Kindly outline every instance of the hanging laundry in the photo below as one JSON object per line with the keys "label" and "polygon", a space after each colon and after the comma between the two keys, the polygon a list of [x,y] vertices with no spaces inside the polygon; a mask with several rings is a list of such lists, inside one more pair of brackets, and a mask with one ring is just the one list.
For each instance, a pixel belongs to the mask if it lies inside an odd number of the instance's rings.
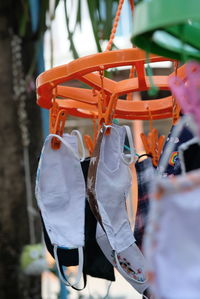
{"label": "hanging laundry", "polygon": [[127,158],[123,157],[123,150],[126,132],[125,127],[121,127],[113,124],[109,135],[105,135],[107,128],[103,127],[98,137],[97,145],[90,163],[88,178],[88,193],[90,206],[97,219],[105,230],[112,247],[118,252],[122,251],[131,245],[135,240],[130,230],[130,226],[126,210],[126,205],[125,201],[131,186],[131,173],[128,164]]}
{"label": "hanging laundry", "polygon": [[137,175],[138,189],[138,199],[137,210],[136,214],[134,232],[134,236],[136,240],[136,243],[142,251],[142,247],[144,232],[146,226],[149,208],[149,198],[150,186],[153,180],[154,176],[154,167],[153,169],[151,158],[148,158],[142,161],[139,161],[139,157],[135,165]]}
{"label": "hanging laundry", "polygon": [[[53,246],[53,255],[56,261],[60,279],[67,285],[75,286],[80,281],[82,272],[83,264],[84,231],[85,189],[85,182],[81,167],[78,151],[78,138],[81,140],[80,132],[73,130],[71,134],[64,134],[63,138],[58,135],[51,134],[46,139],[42,151],[37,172],[36,185],[36,195],[37,201],[41,214],[45,230],[45,235],[48,236],[51,246]],[[63,270],[63,265],[78,265],[78,273],[75,282],[70,283],[66,277]],[[51,146],[51,141],[54,136],[61,141],[61,147],[57,150],[53,150]],[[78,254],[74,253],[77,248]]]}
{"label": "hanging laundry", "polygon": [[[84,257],[84,261],[83,272],[88,275],[99,278],[106,279],[110,281],[115,281],[114,269],[111,263],[107,259],[101,250],[97,243],[96,238],[96,233],[97,221],[92,212],[89,205],[87,197],[86,199],[85,212],[85,236]],[[82,170],[84,175],[85,183],[87,182],[88,171],[90,160],[90,158],[86,158],[81,164]]]}
{"label": "hanging laundry", "polygon": [[199,298],[200,290],[199,286],[200,276],[200,257],[199,253],[200,243],[200,228],[199,224],[200,204],[200,171],[198,170],[181,176],[160,179],[156,182],[155,191],[152,197],[150,213],[148,219],[148,224],[145,235],[144,246],[145,255],[148,260],[148,269],[152,292],[155,298],[163,298],[172,299],[179,298],[183,299],[194,298]]}
{"label": "hanging laundry", "polygon": [[[176,175],[181,174],[181,167],[178,153],[178,149],[180,145],[186,142],[194,137],[194,136],[190,129],[189,129],[186,124],[183,128],[180,135],[175,137],[171,137],[171,135],[173,131],[175,128],[175,126],[172,126],[172,127],[164,145],[162,155],[161,153],[160,162],[162,157],[162,156],[165,152],[168,146],[168,143],[173,143],[174,145],[173,150],[170,154],[170,155],[167,166],[164,171],[164,169],[163,168],[162,172],[164,176],[169,175]],[[158,169],[160,168],[160,164],[158,164]]]}
{"label": "hanging laundry", "polygon": [[[99,223],[97,227],[96,239],[99,245],[107,258],[133,287],[141,293],[147,288],[148,283],[145,277],[145,261],[141,252],[135,243],[135,239],[129,223],[126,207],[126,200],[131,184],[131,175],[129,165],[134,160],[134,156],[132,136],[129,127],[122,127],[115,125],[110,126],[103,126],[100,131],[89,167],[88,180],[88,192],[89,202],[92,210]],[[123,154],[125,138],[127,133],[132,156]],[[109,135],[105,135],[108,128],[110,131]]]}
{"label": "hanging laundry", "polygon": [[144,295],[144,291],[148,288],[149,284],[145,277],[146,271],[146,261],[142,253],[135,243],[130,246],[124,250],[118,253],[116,253],[111,246],[106,234],[99,223],[97,225],[96,239],[102,251],[106,257],[110,262],[124,278],[128,282],[140,293]]}
{"label": "hanging laundry", "polygon": [[[84,287],[86,284],[86,274],[95,277],[106,279],[110,281],[114,281],[115,279],[113,266],[111,264],[106,258],[99,247],[96,241],[96,227],[97,223],[95,218],[90,210],[90,208],[86,197],[85,199],[85,233],[84,256],[83,275],[84,273]],[[66,265],[66,267],[79,265],[78,250],[77,248],[73,249],[68,249],[66,252],[66,248],[58,247],[57,250],[57,254],[61,273],[64,275],[62,267]],[[41,217],[43,227],[44,237],[47,248],[53,258],[54,258],[54,247],[47,232],[42,216]],[[81,166],[84,177],[86,183],[89,164],[91,158],[87,158],[81,162]],[[74,289],[78,289],[73,286]],[[66,223],[68,221],[65,219]],[[63,136],[66,138],[66,135]]]}

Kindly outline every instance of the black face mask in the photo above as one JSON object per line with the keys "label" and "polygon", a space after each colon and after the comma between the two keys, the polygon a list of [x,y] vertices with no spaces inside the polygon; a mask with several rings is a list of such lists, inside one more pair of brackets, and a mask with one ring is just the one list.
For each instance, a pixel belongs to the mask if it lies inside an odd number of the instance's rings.
{"label": "black face mask", "polygon": [[[112,265],[106,258],[98,245],[96,241],[96,229],[97,223],[96,219],[91,211],[89,204],[86,198],[85,213],[85,237],[84,260],[84,265],[83,269],[84,273],[89,275],[93,277],[99,278],[106,279],[110,281],[115,281],[114,270]],[[85,181],[87,184],[88,167],[89,169],[90,158],[86,158],[81,164],[82,170],[84,175]]]}
{"label": "black face mask", "polygon": [[[97,223],[96,219],[92,213],[86,197],[85,214],[85,236],[84,259],[83,274],[84,282],[84,286],[82,289],[78,289],[74,287],[73,288],[77,290],[81,290],[86,286],[86,274],[94,277],[106,279],[110,281],[115,281],[114,271],[113,267],[103,254],[96,241],[96,227]],[[58,259],[61,273],[65,276],[63,272],[63,266],[69,267],[70,266],[78,266],[79,262],[78,255],[78,249],[63,249],[58,247],[57,252]],[[45,227],[43,220],[41,216],[43,230],[44,234],[44,238],[46,245],[47,249],[54,259],[54,248],[51,242]],[[84,176],[86,182],[87,180],[87,176],[90,158],[86,158],[81,164],[82,169]]]}
{"label": "black face mask", "polygon": [[200,144],[196,142],[188,146],[183,152],[183,162],[185,166],[185,171],[188,172],[193,170],[200,169]]}

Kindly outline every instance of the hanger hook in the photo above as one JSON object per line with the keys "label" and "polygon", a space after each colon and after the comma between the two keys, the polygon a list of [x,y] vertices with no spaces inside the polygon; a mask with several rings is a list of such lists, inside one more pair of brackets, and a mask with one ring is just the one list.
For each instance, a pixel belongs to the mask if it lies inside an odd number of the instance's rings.
{"label": "hanger hook", "polygon": [[150,108],[148,105],[147,108],[149,115],[149,123],[150,131],[152,131],[153,127],[153,120]]}
{"label": "hanger hook", "polygon": [[[175,98],[173,94],[172,97],[172,123],[174,126],[179,118],[180,112],[180,107]],[[174,61],[174,71],[176,78],[177,76],[177,74],[179,63],[176,59],[176,61]]]}

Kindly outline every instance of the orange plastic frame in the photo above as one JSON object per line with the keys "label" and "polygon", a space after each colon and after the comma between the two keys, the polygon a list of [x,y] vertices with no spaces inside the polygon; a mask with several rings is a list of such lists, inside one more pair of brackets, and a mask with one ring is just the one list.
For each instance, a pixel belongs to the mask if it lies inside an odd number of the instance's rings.
{"label": "orange plastic frame", "polygon": [[[95,96],[93,91],[88,89],[70,87],[66,86],[58,86],[57,90],[57,94],[59,97],[63,97],[63,99],[55,99],[60,108],[68,110],[68,113],[75,116],[86,118],[98,118],[98,92]],[[114,115],[115,118],[132,119],[142,119],[144,120],[149,119],[149,109],[151,112],[151,119],[160,119],[172,117],[173,109],[172,110],[173,101],[171,96],[163,99],[158,100],[140,101],[128,101],[118,99]],[[177,75],[183,78],[185,74],[185,66],[181,66],[177,71]],[[110,87],[111,86],[118,83],[104,77],[105,83],[111,82],[110,86],[106,90],[107,93],[112,91]],[[135,82],[137,78],[122,81],[130,84],[130,89],[134,88],[133,87],[133,82]],[[166,83],[161,86],[166,89]],[[167,82],[168,77],[163,77]],[[96,84],[97,88],[99,88],[99,84]],[[173,72],[169,77],[174,75]],[[153,81],[158,83],[158,80]],[[98,75],[92,74],[91,75],[97,76]],[[159,77],[153,77],[156,78],[161,78]],[[71,99],[66,99],[68,97]]]}
{"label": "orange plastic frame", "polygon": [[[118,50],[110,52],[106,52],[88,56],[75,60],[66,65],[60,66],[47,71],[41,74],[37,79],[37,103],[44,108],[50,109],[52,106],[53,91],[57,88],[57,95],[64,98],[69,98],[96,106],[98,102],[98,95],[96,98],[92,91],[87,89],[75,88],[59,85],[74,79],[84,82],[98,91],[102,89],[102,83],[99,74],[92,72],[105,70],[112,67],[125,66],[127,65],[134,66],[138,75],[138,78],[132,78],[118,82],[105,78],[103,80],[103,88],[107,101],[108,108],[106,112],[108,117],[109,114],[116,109],[116,113],[119,118],[129,118],[129,116],[134,119],[148,119],[147,106],[151,111],[153,119],[157,118],[170,117],[172,112],[172,101],[171,97],[164,99],[153,101],[155,100],[139,102],[117,100],[119,96],[131,92],[148,90],[150,86],[148,78],[145,74],[144,64],[146,60],[145,53],[141,49],[131,48],[133,49]],[[169,77],[165,76],[154,76],[154,83],[161,89],[169,89],[167,81]],[[154,55],[150,55],[150,62],[164,61],[167,59]],[[61,103],[59,100],[59,106]]]}

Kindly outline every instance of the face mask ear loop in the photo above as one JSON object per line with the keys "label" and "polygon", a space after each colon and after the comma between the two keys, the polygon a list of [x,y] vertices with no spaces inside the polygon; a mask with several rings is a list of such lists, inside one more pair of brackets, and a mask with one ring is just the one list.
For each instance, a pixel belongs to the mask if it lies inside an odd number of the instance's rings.
{"label": "face mask ear loop", "polygon": [[54,256],[56,263],[60,280],[67,286],[69,286],[73,287],[77,285],[80,282],[82,274],[83,266],[83,248],[81,247],[78,248],[79,260],[78,271],[75,282],[72,284],[68,281],[66,277],[64,277],[60,270],[60,266],[59,264],[57,252],[58,246],[56,245],[55,244],[53,249],[54,251]]}
{"label": "face mask ear loop", "polygon": [[143,281],[139,281],[133,278],[126,273],[121,266],[119,261],[118,258],[116,250],[114,253],[115,257],[115,262],[116,260],[117,267],[123,274],[126,278],[134,281],[139,284],[143,284],[147,282],[147,279],[146,279]]}
{"label": "face mask ear loop", "polygon": [[122,159],[125,164],[128,165],[133,164],[131,163],[135,162],[135,159],[136,155],[133,143],[132,133],[130,127],[125,125],[124,127],[126,130],[127,137],[129,142],[130,150],[130,152],[131,156],[129,161],[128,162],[125,158],[124,160],[124,155],[122,152]]}
{"label": "face mask ear loop", "polygon": [[[127,165],[129,165],[135,161],[135,158],[136,154],[134,148],[132,134],[129,126],[124,126],[126,130],[127,135],[130,147],[131,156],[130,161],[128,161],[125,159],[124,158],[123,153],[121,153],[121,157],[123,162]],[[107,129],[108,128],[114,129],[117,133],[119,136],[119,133],[114,126],[110,125],[105,125],[104,123],[104,127]]]}
{"label": "face mask ear loop", "polygon": [[58,272],[60,280],[67,286],[71,286],[71,284],[67,281],[65,277],[64,278],[60,270],[60,267],[57,254],[57,247],[58,249],[57,245],[54,245],[53,249],[54,253],[54,256]]}
{"label": "face mask ear loop", "polygon": [[126,278],[134,281],[139,284],[143,284],[147,282],[147,279],[146,279],[143,281],[139,281],[133,278],[126,273],[121,266],[119,261],[118,258],[116,250],[114,253],[115,257],[115,262],[116,260],[117,267],[123,274]]}
{"label": "face mask ear loop", "polygon": [[73,130],[71,133],[71,135],[77,135],[78,138],[81,146],[82,156],[80,159],[80,160],[82,163],[85,159],[86,154],[85,149],[83,142],[82,136],[80,132],[77,130]]}
{"label": "face mask ear loop", "polygon": [[84,261],[83,252],[83,248],[81,247],[78,248],[79,260],[79,264],[78,271],[75,283],[74,282],[74,286],[78,284],[80,282],[82,274],[83,268],[83,259]]}
{"label": "face mask ear loop", "polygon": [[74,153],[74,150],[71,146],[71,145],[67,143],[64,139],[65,138],[63,138],[60,136],[56,134],[49,134],[46,140],[47,140],[52,137],[55,137],[61,141],[73,154],[78,160],[80,160],[79,157],[75,151]]}

